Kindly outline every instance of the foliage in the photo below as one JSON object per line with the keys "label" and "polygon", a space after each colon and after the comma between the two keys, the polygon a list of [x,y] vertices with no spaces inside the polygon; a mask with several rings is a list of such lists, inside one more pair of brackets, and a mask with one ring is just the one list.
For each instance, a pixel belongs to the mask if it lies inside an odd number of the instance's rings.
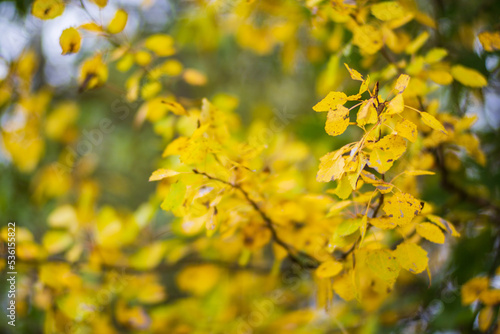
{"label": "foliage", "polygon": [[[167,2],[169,17],[156,26],[147,19],[161,6],[152,1],[136,6],[105,1],[35,0],[27,17],[20,8],[16,20],[57,22],[61,57],[73,57],[76,63],[69,87],[51,85],[45,55],[35,38],[14,59],[5,58],[7,73],[0,83],[2,162],[2,216],[16,221],[17,306],[19,326],[26,333],[159,333],[378,332],[499,331],[500,293],[496,281],[499,263],[498,147],[498,124],[487,120],[488,99],[498,99],[500,32],[495,23],[500,7],[487,1],[473,2],[469,12],[462,10],[462,2],[308,0]],[[87,19],[82,24],[66,24],[63,18],[72,9]],[[269,111],[292,104],[292,113]],[[10,235],[4,226],[1,237],[6,244]],[[11,271],[4,254],[0,267]]]}

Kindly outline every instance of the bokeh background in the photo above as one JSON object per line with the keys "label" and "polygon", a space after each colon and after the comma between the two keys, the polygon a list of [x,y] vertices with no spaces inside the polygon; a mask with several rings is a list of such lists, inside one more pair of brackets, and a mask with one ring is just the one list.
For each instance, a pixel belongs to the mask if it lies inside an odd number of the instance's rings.
{"label": "bokeh background", "polygon": [[[78,158],[77,174],[94,179],[99,186],[98,204],[134,211],[151,198],[157,185],[147,182],[167,142],[149,122],[139,123],[136,116],[141,103],[126,101],[123,84],[129,76],[110,65],[109,80],[104,88],[82,93],[78,91],[78,68],[82,60],[98,49],[105,49],[109,42],[89,35],[84,38],[81,51],[74,55],[60,55],[59,37],[64,28],[85,23],[90,16],[107,23],[118,8],[125,8],[130,15],[124,33],[132,43],[158,31],[173,36],[179,51],[174,58],[206,75],[207,84],[194,86],[177,79],[167,83],[169,91],[194,103],[204,97],[214,100],[222,95],[234,99],[243,127],[256,120],[268,122],[278,115],[287,115],[284,130],[308,145],[311,151],[310,164],[314,165],[324,153],[356,138],[360,134],[353,130],[333,139],[324,132],[324,117],[310,108],[330,90],[355,91],[343,66],[344,62],[364,73],[384,66],[384,58],[376,58],[366,67],[357,48],[343,43],[351,38],[348,31],[339,32],[334,23],[327,30],[332,34],[341,34],[337,42],[316,34],[314,27],[299,24],[294,34],[296,45],[275,40],[265,34],[257,41],[246,41],[233,22],[228,25],[227,18],[236,5],[231,1],[112,1],[102,10],[89,2],[85,12],[76,1],[70,1],[63,15],[56,20],[42,21],[30,15],[31,1],[0,1],[0,81],[8,80],[9,64],[28,48],[34,49],[42,58],[33,80],[33,88],[51,86],[54,101],[75,100],[79,107],[74,134],[96,129],[103,118],[112,118],[113,130],[102,137],[102,142]],[[473,128],[487,157],[487,165],[481,166],[468,157],[463,162],[465,167],[455,172],[453,178],[465,188],[471,187],[496,203],[500,197],[500,58],[498,52],[486,53],[475,36],[485,27],[499,29],[500,2],[492,0],[472,1],[416,1],[421,8],[438,19],[440,30],[433,38],[434,45],[448,48],[451,61],[476,69],[488,78],[488,87],[470,92],[457,82],[438,88],[431,94],[439,99],[442,109],[457,115],[478,115],[478,121]],[[457,194],[451,193],[437,181],[426,184],[425,199],[449,208],[449,215],[460,217],[462,236],[438,255],[443,269],[434,274],[431,287],[425,280],[404,287],[397,294],[405,298],[393,300],[377,326],[383,332],[383,323],[389,323],[392,332],[419,332],[418,328],[426,328],[427,332],[468,333],[474,321],[474,310],[461,305],[460,286],[469,279],[497,265],[498,231],[500,221],[492,221],[488,209],[482,211]],[[40,173],[18,171],[4,147],[0,147],[0,214],[2,227],[10,220],[30,231],[39,242],[47,229],[47,217],[61,203],[40,191]],[[5,333],[43,333],[44,314],[28,299],[20,313],[15,331],[0,320],[0,330]],[[273,1],[274,9],[255,15],[264,22],[287,22],[295,15],[304,21],[311,14],[303,9],[300,1]],[[175,239],[168,230],[173,216],[159,209],[151,218],[144,240]],[[61,150],[77,147],[79,138],[69,144],[48,139],[40,165],[59,160]],[[392,310],[408,307],[418,310],[406,319],[394,322]],[[10,111],[8,103],[0,107],[0,126],[4,125]],[[1,306],[7,305],[5,277],[2,273]],[[164,271],[160,277],[166,286],[172,286],[173,275]],[[183,296],[174,287],[164,305]],[[112,110],[119,105],[128,115],[120,120]],[[418,27],[411,22],[406,29],[410,32]],[[207,298],[204,305],[209,309],[212,305]],[[246,291],[242,303],[252,292]]]}

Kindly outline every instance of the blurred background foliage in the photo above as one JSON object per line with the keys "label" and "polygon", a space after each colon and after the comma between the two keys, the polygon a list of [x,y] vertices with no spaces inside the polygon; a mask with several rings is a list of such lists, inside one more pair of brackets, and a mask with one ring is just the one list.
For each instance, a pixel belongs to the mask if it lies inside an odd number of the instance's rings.
{"label": "blurred background foliage", "polygon": [[[155,32],[169,33],[173,37],[179,50],[175,57],[188,67],[199,70],[207,79],[207,85],[193,85],[174,79],[167,83],[169,92],[195,106],[204,96],[213,102],[222,92],[237,99],[237,111],[245,128],[256,120],[268,122],[277,115],[286,114],[285,131],[306,144],[311,151],[310,164],[314,166],[321,155],[359,137],[354,129],[334,139],[324,132],[324,115],[313,112],[311,107],[331,90],[356,93],[344,68],[344,62],[364,73],[383,71],[388,61],[379,55],[365,57],[350,42],[352,34],[333,21],[319,28],[309,23],[314,15],[312,3],[320,5],[327,1],[283,1],[279,0],[261,1],[263,9],[253,15],[254,23],[262,27],[283,24],[283,31],[275,33],[275,40],[269,32],[254,40],[245,37],[244,31],[228,18],[240,1],[112,1],[100,14],[98,8],[84,0],[93,16],[110,17],[117,7],[125,8],[130,15],[126,31],[132,45]],[[68,12],[57,22],[42,22],[30,15],[31,1],[0,1],[0,77],[4,80],[10,64],[29,46],[41,55],[39,67],[33,78],[34,89],[50,86],[54,101],[74,100],[80,109],[74,131],[79,134],[96,129],[103,118],[111,118],[114,130],[103,137],[102,144],[93,146],[91,154],[82,156],[75,177],[90,178],[99,186],[98,207],[106,205],[132,212],[152,198],[157,185],[146,182],[160,159],[160,155],[169,139],[158,135],[152,123],[138,124],[136,117],[141,103],[126,101],[122,85],[130,76],[109,65],[109,80],[102,89],[78,93],[77,75],[79,63],[97,49],[109,47],[108,42],[90,37],[84,40],[81,53],[62,57],[57,42],[62,29],[73,24],[74,17],[85,15],[76,1],[68,2]],[[442,211],[461,222],[462,238],[457,239],[439,258],[444,265],[434,274],[430,288],[424,278],[398,287],[393,299],[386,303],[381,312],[365,320],[367,324],[353,330],[360,333],[387,332],[415,333],[428,332],[466,333],[474,331],[475,309],[461,305],[460,286],[473,277],[485,273],[498,266],[499,220],[491,221],[490,209],[480,209],[458,193],[443,188],[438,179],[426,183],[423,192],[426,200],[443,206]],[[471,91],[458,82],[442,86],[430,94],[441,102],[441,109],[455,115],[479,115],[475,130],[488,161],[483,167],[469,158],[450,177],[465,189],[473,187],[477,193],[497,203],[500,196],[500,107],[499,52],[484,52],[476,37],[479,31],[499,29],[500,2],[493,0],[470,1],[418,0],[416,6],[436,20],[437,26],[423,50],[438,46],[449,50],[449,60],[477,70],[488,79],[488,87]],[[56,196],[36,196],[40,171],[21,172],[6,155],[0,156],[0,214],[3,225],[10,220],[31,231],[38,243],[47,229],[47,217],[61,203]],[[43,333],[44,314],[29,301],[19,312],[18,325],[13,331],[2,319],[0,326],[3,332]],[[160,237],[172,219],[169,213],[158,209],[152,219],[142,244]],[[161,272],[160,280],[167,288],[169,297],[159,306],[168,308],[186,295],[175,288],[174,273]],[[67,143],[48,139],[39,167],[58,160]],[[250,302],[266,292],[256,289],[255,279],[248,275],[249,285],[234,289],[242,293],[241,304],[251,309]],[[304,282],[300,289],[292,292],[290,317],[306,303],[311,286]],[[224,294],[219,291],[203,299],[202,309],[213,310],[214,319]],[[319,329],[304,327],[310,332],[341,332],[335,325],[325,319]],[[413,37],[421,30],[421,23],[411,21],[403,29]],[[220,277],[220,284],[246,274],[227,269],[227,278]],[[122,120],[111,110],[117,102],[129,115]],[[7,103],[1,107],[0,121],[4,121],[10,107]],[[1,298],[4,307],[7,286],[2,283]],[[211,319],[205,314],[199,321],[210,323]],[[69,198],[78,196],[77,192],[69,191]],[[212,332],[208,326],[198,332]],[[150,332],[170,332],[167,328]],[[285,266],[284,272],[293,270]],[[183,332],[179,325],[177,333]]]}

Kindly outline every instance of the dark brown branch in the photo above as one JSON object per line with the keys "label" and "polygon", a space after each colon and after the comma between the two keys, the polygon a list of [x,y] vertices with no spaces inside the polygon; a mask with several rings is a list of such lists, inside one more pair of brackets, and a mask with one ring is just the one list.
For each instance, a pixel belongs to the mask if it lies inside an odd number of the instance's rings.
{"label": "dark brown branch", "polygon": [[261,217],[266,224],[266,227],[270,230],[272,237],[273,241],[280,246],[285,250],[292,261],[300,265],[301,267],[311,269],[317,268],[319,266],[319,262],[311,256],[303,252],[295,250],[292,246],[289,245],[279,237],[277,232],[271,219],[259,206],[253,199],[251,199],[247,191],[242,188],[241,185],[235,184],[229,182],[210,175],[204,172],[201,172],[194,168],[193,171],[196,174],[202,175],[206,177],[211,180],[217,181],[225,184],[239,191],[243,195],[245,199]]}

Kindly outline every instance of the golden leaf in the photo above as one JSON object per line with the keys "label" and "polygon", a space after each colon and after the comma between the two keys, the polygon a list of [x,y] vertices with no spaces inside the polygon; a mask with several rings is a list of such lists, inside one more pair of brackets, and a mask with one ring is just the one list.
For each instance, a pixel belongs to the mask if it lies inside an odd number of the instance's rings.
{"label": "golden leaf", "polygon": [[409,141],[414,143],[417,140],[418,134],[417,126],[412,122],[406,119],[404,119],[396,124],[395,129],[398,135],[409,140]]}
{"label": "golden leaf", "polygon": [[79,51],[80,50],[81,42],[81,37],[77,29],[71,27],[66,29],[62,32],[62,33],[59,40],[63,55],[75,53]]}
{"label": "golden leaf", "polygon": [[121,32],[125,28],[128,18],[128,13],[122,9],[120,9],[116,11],[115,15],[108,25],[107,29],[109,33],[114,34]]}
{"label": "golden leaf", "polygon": [[383,210],[388,216],[395,220],[399,226],[401,226],[410,223],[414,217],[420,213],[422,206],[420,202],[411,195],[407,193],[403,193],[399,192],[391,197],[384,203]]}
{"label": "golden leaf", "polygon": [[469,87],[483,87],[487,85],[487,81],[485,77],[479,72],[473,69],[460,65],[456,65],[451,68],[451,74],[455,80],[459,81],[462,84]]}
{"label": "golden leaf", "polygon": [[52,19],[61,15],[65,9],[65,5],[63,0],[36,0],[33,4],[32,11],[32,15],[41,19],[45,20]]}
{"label": "golden leaf", "polygon": [[330,92],[326,97],[316,104],[313,108],[316,112],[324,112],[332,110],[335,110],[339,105],[343,105],[347,101],[347,97],[345,93],[341,92]]}
{"label": "golden leaf", "polygon": [[347,128],[349,124],[349,109],[339,104],[336,109],[331,109],[328,113],[327,120],[325,126],[325,130],[328,134],[332,136],[336,136],[342,134]]}
{"label": "golden leaf", "polygon": [[416,230],[419,235],[428,240],[434,243],[441,244],[443,244],[445,240],[445,236],[439,227],[436,226],[430,223],[422,223],[417,225]]}
{"label": "golden leaf", "polygon": [[428,126],[434,129],[442,132],[445,134],[447,134],[447,132],[443,125],[432,115],[426,112],[420,112],[420,116],[422,117],[422,121]]}
{"label": "golden leaf", "polygon": [[400,265],[397,260],[392,251],[385,249],[378,249],[369,252],[366,257],[366,262],[371,271],[377,276],[385,281],[390,283],[394,283],[399,275],[400,269]]}
{"label": "golden leaf", "polygon": [[371,11],[374,16],[380,20],[384,21],[388,21],[397,19],[401,18],[405,15],[405,11],[403,7],[396,1],[384,1],[371,6]]}
{"label": "golden leaf", "polygon": [[423,272],[428,266],[428,261],[427,252],[415,243],[404,242],[396,247],[395,254],[397,259],[402,268],[406,269],[410,272],[415,274]]}
{"label": "golden leaf", "polygon": [[343,267],[343,264],[339,262],[331,260],[324,262],[315,270],[317,276],[321,278],[325,278],[332,277],[338,274],[342,271]]}

